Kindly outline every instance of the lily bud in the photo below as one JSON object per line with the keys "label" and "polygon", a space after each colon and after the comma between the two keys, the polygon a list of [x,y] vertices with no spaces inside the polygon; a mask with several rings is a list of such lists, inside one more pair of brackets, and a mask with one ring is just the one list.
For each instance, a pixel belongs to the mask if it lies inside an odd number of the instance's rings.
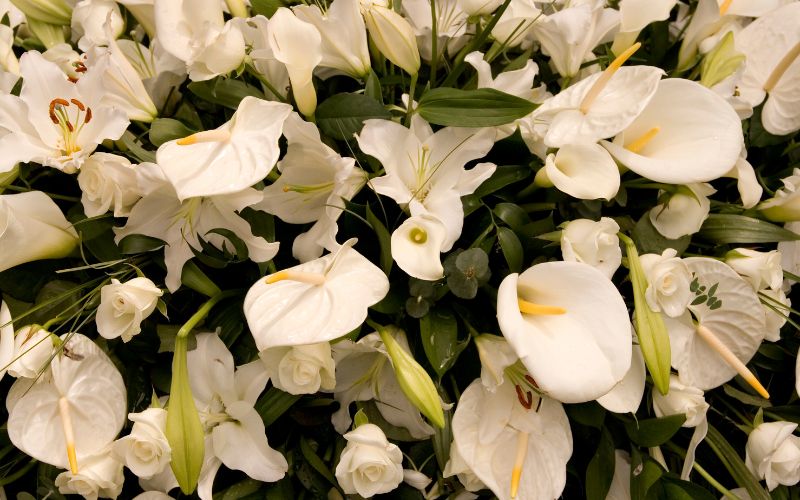
{"label": "lily bud", "polygon": [[722,81],[735,72],[745,59],[745,55],[735,50],[733,32],[728,32],[719,42],[704,58],[702,64],[700,84],[710,88]]}
{"label": "lily bud", "polygon": [[45,23],[59,25],[70,25],[72,14],[72,9],[66,0],[12,0],[12,3],[26,15],[28,21],[33,20]]}
{"label": "lily bud", "polygon": [[391,9],[373,4],[370,8],[364,11],[364,18],[367,29],[373,41],[381,53],[394,64],[400,67],[412,75],[416,75],[420,67],[420,57],[415,34],[413,29],[406,19]]}

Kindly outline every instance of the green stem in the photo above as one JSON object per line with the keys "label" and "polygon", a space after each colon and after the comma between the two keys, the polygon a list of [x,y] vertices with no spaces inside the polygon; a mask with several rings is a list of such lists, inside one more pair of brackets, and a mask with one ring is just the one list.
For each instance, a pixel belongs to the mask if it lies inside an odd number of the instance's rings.
{"label": "green stem", "polygon": [[1,479],[0,480],[0,487],[2,487],[11,484],[23,476],[34,466],[38,464],[38,460],[33,459],[27,464],[19,470],[13,474],[7,476]]}
{"label": "green stem", "polygon": [[720,493],[725,497],[734,500],[741,500],[739,497],[723,486],[695,461],[693,464],[693,468],[710,484]]}
{"label": "green stem", "polygon": [[418,77],[418,73],[411,75],[411,78],[409,92],[409,100],[406,114],[405,118],[404,123],[407,127],[410,126],[411,118],[414,112],[415,89]]}
{"label": "green stem", "polygon": [[[60,195],[52,193],[43,193],[51,198],[65,201],[76,202],[80,202],[81,200],[80,198],[63,195]],[[22,192],[22,193],[31,191],[30,189],[23,187],[11,185],[4,186],[5,190],[17,192]]]}
{"label": "green stem", "polygon": [[435,0],[430,0],[431,7],[432,33],[432,51],[429,80],[429,88],[434,88],[436,84],[436,77],[438,62],[438,32]]}
{"label": "green stem", "polygon": [[182,338],[186,338],[194,327],[207,316],[211,309],[221,300],[241,293],[241,290],[227,290],[229,291],[220,292],[209,299],[199,308],[179,330],[176,337]]}

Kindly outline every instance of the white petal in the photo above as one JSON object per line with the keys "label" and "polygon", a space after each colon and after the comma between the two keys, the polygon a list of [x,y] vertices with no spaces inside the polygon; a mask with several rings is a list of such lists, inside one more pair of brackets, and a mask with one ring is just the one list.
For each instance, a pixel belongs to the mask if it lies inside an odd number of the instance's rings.
{"label": "white petal", "polygon": [[635,413],[641,402],[644,391],[646,375],[644,358],[638,345],[633,347],[631,364],[629,369],[622,380],[610,391],[601,397],[597,399],[598,403],[608,410],[617,413]]}
{"label": "white petal", "polygon": [[433,216],[427,215],[423,215],[409,218],[392,233],[391,240],[392,257],[401,269],[411,276],[422,280],[435,281],[442,278],[444,274],[440,254],[446,235],[446,231],[443,224]]}
{"label": "white petal", "polygon": [[556,154],[548,156],[544,167],[548,179],[554,184],[557,189],[578,199],[596,199],[600,198],[610,200],[616,195],[620,184],[620,177],[618,167],[607,151],[597,144],[569,144],[563,146]]}

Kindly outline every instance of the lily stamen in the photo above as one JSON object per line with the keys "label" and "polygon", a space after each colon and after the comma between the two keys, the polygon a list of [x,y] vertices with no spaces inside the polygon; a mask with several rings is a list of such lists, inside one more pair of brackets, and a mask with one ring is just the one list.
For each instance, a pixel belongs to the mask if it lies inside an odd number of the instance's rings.
{"label": "lily stamen", "polygon": [[764,91],[771,92],[780,80],[783,75],[797,58],[800,57],[800,41],[798,41],[781,59],[775,67],[764,84],[763,87]]}
{"label": "lily stamen", "polygon": [[214,130],[210,130],[198,132],[189,136],[179,139],[175,142],[179,145],[191,145],[204,142],[227,142],[231,137],[230,131],[216,129]]}
{"label": "lily stamen", "polygon": [[[58,126],[60,130],[62,143],[60,146],[65,155],[70,155],[81,150],[77,142],[77,137],[83,126],[90,122],[92,118],[92,109],[77,99],[73,98],[69,100],[62,98],[55,98],[50,101],[48,111],[48,115],[53,124]],[[77,108],[74,117],[69,117],[69,108],[73,105]]]}
{"label": "lily stamen", "polygon": [[512,472],[510,491],[510,496],[514,500],[517,496],[522,471],[527,453],[529,433],[520,431],[518,435],[516,455],[515,463]]}
{"label": "lily stamen", "polygon": [[64,397],[59,398],[59,412],[61,417],[63,430],[65,438],[67,455],[71,472],[74,475],[78,473],[78,465],[75,448],[73,428],[69,411],[69,401]]}
{"label": "lily stamen", "polygon": [[639,153],[660,131],[660,127],[657,126],[650,129],[643,134],[632,142],[625,146],[625,150],[626,149],[634,153]]}
{"label": "lily stamen", "polygon": [[641,46],[641,42],[637,42],[626,50],[616,58],[612,62],[603,72],[586,94],[581,103],[579,108],[582,113],[586,114],[593,103],[608,83],[613,76],[620,68]]}
{"label": "lily stamen", "polygon": [[722,343],[714,333],[706,327],[702,325],[698,325],[696,331],[705,342],[713,349],[718,352],[725,362],[747,381],[749,385],[755,389],[764,399],[769,399],[770,396],[768,392],[755,376],[746,366],[726,345]]}
{"label": "lily stamen", "polygon": [[325,277],[323,274],[306,272],[302,271],[284,270],[270,275],[265,278],[266,284],[271,284],[285,280],[296,281],[314,285],[321,285],[325,283]]}
{"label": "lily stamen", "polygon": [[533,395],[531,391],[523,392],[522,388],[517,384],[515,388],[519,402],[525,409],[530,410],[532,407],[533,399]]}
{"label": "lily stamen", "polygon": [[522,299],[518,299],[518,303],[520,311],[525,314],[538,315],[560,315],[565,314],[567,310],[558,306],[542,305],[526,301]]}
{"label": "lily stamen", "polygon": [[724,0],[722,4],[719,7],[719,14],[720,16],[724,16],[726,14],[732,3],[732,0]]}

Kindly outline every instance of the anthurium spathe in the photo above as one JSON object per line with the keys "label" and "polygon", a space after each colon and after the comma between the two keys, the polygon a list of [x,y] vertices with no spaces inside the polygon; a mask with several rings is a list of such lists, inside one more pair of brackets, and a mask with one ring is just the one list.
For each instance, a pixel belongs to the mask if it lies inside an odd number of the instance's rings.
{"label": "anthurium spathe", "polygon": [[542,392],[555,399],[570,403],[583,402],[595,399],[610,391],[625,375],[631,364],[631,333],[628,312],[621,295],[613,284],[602,272],[587,264],[576,262],[549,262],[533,266],[521,274],[511,274],[504,279],[498,290],[498,319],[501,330]]}
{"label": "anthurium spathe", "polygon": [[16,163],[32,161],[70,173],[76,172],[84,161],[104,139],[118,139],[130,123],[124,112],[99,104],[102,92],[92,80],[81,79],[76,83],[71,82],[56,64],[45,59],[38,51],[28,51],[20,58],[20,71],[23,83],[19,97],[8,93],[0,96],[0,172],[10,171]]}
{"label": "anthurium spathe", "polygon": [[427,213],[436,217],[445,225],[447,235],[442,245],[442,251],[448,251],[461,234],[464,216],[460,197],[471,193],[495,171],[495,164],[481,163],[468,170],[464,169],[466,162],[484,157],[494,144],[494,130],[447,127],[434,133],[430,126],[420,118],[412,121],[411,129],[388,120],[367,120],[357,140],[361,151],[379,159],[387,175],[371,179],[370,185],[377,193],[390,197],[415,216]]}
{"label": "anthurium spathe", "polygon": [[349,332],[361,324],[367,316],[367,308],[381,300],[389,290],[389,281],[383,272],[353,248],[356,240],[349,240],[338,250],[322,257],[270,275],[256,282],[249,290],[244,302],[244,312],[259,351],[274,347],[310,344],[333,340]]}
{"label": "anthurium spathe", "polygon": [[620,178],[618,167],[611,155],[598,144],[585,143],[587,144],[566,144],[559,149],[557,153],[548,155],[545,160],[545,165],[537,172],[536,179],[537,185],[548,187],[554,186],[560,191],[579,199],[611,199],[619,192]]}
{"label": "anthurium spathe", "polygon": [[0,195],[0,244],[3,250],[0,254],[0,272],[20,264],[37,260],[61,258],[70,254],[79,241],[78,235],[52,199],[41,191],[32,191],[24,193]]}
{"label": "anthurium spathe", "polygon": [[248,96],[242,100],[231,120],[213,130],[205,131],[180,139],[167,142],[158,148],[157,161],[172,184],[181,201],[193,197],[223,195],[241,191],[264,179],[277,161],[279,153],[278,140],[282,133],[284,122],[292,110],[289,105]]}
{"label": "anthurium spathe", "polygon": [[737,164],[744,141],[741,121],[731,106],[719,95],[696,82],[683,79],[667,79],[659,82],[656,92],[641,112],[612,142],[604,141],[604,145],[617,161],[643,177],[656,181],[673,184],[686,184],[711,181],[723,176]]}
{"label": "anthurium spathe", "polygon": [[6,402],[9,413],[8,428],[9,437],[15,446],[34,458],[61,468],[70,468],[73,474],[79,473],[82,459],[99,453],[113,441],[125,423],[127,399],[122,376],[107,355],[88,338],[78,333],[62,335],[63,349],[51,360],[49,369],[38,379],[19,378],[9,391]]}

